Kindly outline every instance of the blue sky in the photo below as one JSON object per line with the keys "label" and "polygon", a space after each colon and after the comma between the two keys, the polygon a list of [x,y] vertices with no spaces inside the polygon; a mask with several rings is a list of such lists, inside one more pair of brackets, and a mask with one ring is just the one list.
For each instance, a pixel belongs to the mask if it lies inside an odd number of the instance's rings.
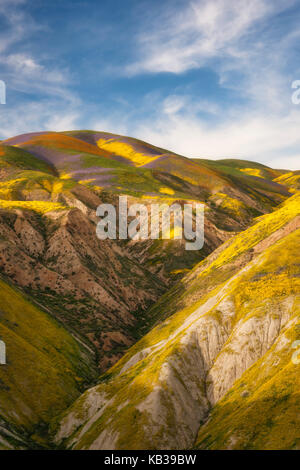
{"label": "blue sky", "polygon": [[0,105],[0,138],[6,138],[20,133],[43,130],[95,129],[134,136],[185,155],[212,158],[232,157],[255,160],[277,167],[299,169],[300,143],[300,106],[292,103],[292,82],[300,79],[300,0],[91,0],[0,0],[0,80],[5,81],[7,88],[6,105]]}

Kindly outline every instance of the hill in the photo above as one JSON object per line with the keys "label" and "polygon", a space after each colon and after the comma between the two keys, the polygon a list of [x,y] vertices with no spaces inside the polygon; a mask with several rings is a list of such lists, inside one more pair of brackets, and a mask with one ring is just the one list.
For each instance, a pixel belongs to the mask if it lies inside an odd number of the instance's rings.
{"label": "hill", "polygon": [[186,448],[249,449],[300,448],[299,433],[300,425],[297,412],[300,404],[298,366],[292,362],[292,343],[299,338],[299,244],[300,230],[299,195],[292,198],[271,214],[264,216],[243,233],[235,236],[198,265],[151,309],[156,314],[160,311],[166,319],[158,323],[156,327],[126,353],[122,359],[102,377],[100,384],[85,393],[62,417],[56,439],[67,443],[67,447],[78,449],[178,449]]}
{"label": "hill", "polygon": [[[5,448],[26,448],[66,446],[70,448],[229,448],[248,448],[251,440],[257,448],[280,447],[279,423],[296,428],[284,445],[290,449],[298,446],[294,406],[298,406],[296,373],[288,362],[292,339],[297,337],[298,242],[299,212],[298,172],[273,169],[259,163],[235,160],[190,159],[133,138],[102,132],[80,130],[67,132],[40,132],[13,137],[0,143],[0,329],[0,336],[7,344],[9,363],[0,367],[0,444]],[[185,241],[173,238],[153,240],[99,240],[96,236],[97,208],[102,202],[117,205],[119,195],[127,195],[129,204],[143,203],[149,211],[151,204],[198,203],[205,204],[205,239],[200,251],[185,251]],[[282,414],[274,412],[267,398],[281,378],[272,349],[277,342],[283,347],[281,367],[285,367],[290,399],[286,387],[273,393],[282,405]],[[270,441],[257,431],[256,403],[265,408],[271,434]],[[40,400],[37,390],[48,368],[50,379]],[[269,393],[263,385],[268,373],[272,378]],[[224,417],[235,412],[231,429]],[[262,364],[269,356],[274,366],[265,369]],[[256,396],[253,391],[255,387],[262,392]]]}
{"label": "hill", "polygon": [[42,309],[27,296],[25,296],[4,281],[0,279],[0,337],[5,340],[7,352],[7,364],[0,367],[0,449],[21,448],[31,447],[36,448],[47,446],[47,425],[51,419],[73,402],[87,384],[94,380],[96,371],[94,354],[87,345],[79,341],[63,328],[49,313]]}

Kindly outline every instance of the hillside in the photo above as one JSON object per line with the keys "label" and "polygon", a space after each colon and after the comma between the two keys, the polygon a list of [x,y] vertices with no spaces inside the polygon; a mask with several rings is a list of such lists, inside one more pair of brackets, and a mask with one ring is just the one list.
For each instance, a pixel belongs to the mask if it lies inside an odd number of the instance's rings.
{"label": "hillside", "polygon": [[[286,448],[297,448],[299,429],[294,410],[298,405],[297,374],[288,361],[293,338],[297,339],[299,258],[296,247],[299,243],[299,200],[298,173],[270,168],[258,163],[239,160],[190,159],[132,138],[96,131],[72,131],[68,132],[42,132],[17,136],[0,143],[0,309],[0,336],[7,344],[8,364],[0,367],[0,444],[5,448],[28,448],[39,446],[78,448],[249,448],[281,447],[280,424],[296,427],[284,444]],[[129,204],[142,203],[149,209],[152,203],[166,204],[199,202],[205,205],[205,243],[200,251],[186,251],[184,240],[100,240],[96,237],[97,207],[102,203],[118,204],[119,195],[127,195]],[[259,405],[265,409],[270,441],[256,430],[259,423]],[[40,401],[35,394],[48,367],[50,378]],[[269,396],[278,401],[277,412],[271,407]],[[234,413],[231,427],[227,425],[228,414]],[[277,388],[283,379],[287,387]],[[24,393],[17,392],[19,382]],[[52,440],[48,434],[50,422]],[[276,344],[279,352],[275,359]]]}
{"label": "hillside", "polygon": [[84,387],[94,379],[96,371],[94,353],[83,343],[78,341],[47,313],[34,304],[28,297],[23,295],[5,282],[0,279],[0,337],[5,340],[7,351],[7,364],[0,367],[0,448],[25,448],[29,446],[36,448],[42,445],[46,445],[41,437],[47,437],[47,424],[50,420],[74,401],[84,389]]}
{"label": "hillside", "polygon": [[[206,164],[201,164],[133,139],[88,131],[65,133],[42,133],[19,136],[2,142],[0,146],[0,213],[1,223],[0,264],[3,274],[46,307],[50,307],[53,314],[69,327],[80,331],[96,348],[99,364],[103,370],[111,365],[121,356],[123,351],[152,325],[152,318],[142,315],[173,283],[235,232],[245,228],[257,216],[265,213],[291,195],[285,186],[250,176],[245,176],[242,172],[232,175],[216,166],[212,169]],[[205,244],[203,250],[187,252],[181,240],[154,240],[121,242],[108,240],[100,244],[95,235],[96,209],[101,202],[112,202],[116,205],[119,194],[127,194],[131,203],[140,202],[147,205],[159,201],[163,203],[198,201],[206,203],[205,232]]]}
{"label": "hillside", "polygon": [[261,218],[256,224],[230,240],[197,266],[154,307],[153,312],[160,310],[166,318],[130,350],[102,379],[102,383],[85,393],[62,418],[56,440],[67,442],[67,447],[79,449],[177,449],[197,447],[204,448],[300,448],[299,434],[300,426],[297,413],[300,403],[298,366],[291,362],[293,341],[299,338],[299,240],[300,234],[299,195],[296,195],[274,212]]}

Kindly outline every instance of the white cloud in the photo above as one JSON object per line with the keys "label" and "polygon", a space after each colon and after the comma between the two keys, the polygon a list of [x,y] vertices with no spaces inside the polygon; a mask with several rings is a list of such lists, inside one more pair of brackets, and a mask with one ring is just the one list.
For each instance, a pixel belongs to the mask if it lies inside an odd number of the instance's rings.
{"label": "white cloud", "polygon": [[[44,130],[64,130],[77,127],[81,102],[77,96],[68,89],[68,74],[66,70],[60,70],[52,66],[47,65],[47,55],[45,50],[43,54],[43,61],[32,52],[27,52],[33,34],[45,30],[44,26],[35,22],[28,12],[27,5],[29,0],[0,0],[0,16],[3,20],[4,28],[0,33],[0,55],[1,77],[6,83],[7,93],[14,96],[14,100],[8,100],[6,105],[0,107],[0,132],[1,138],[7,138],[22,133]],[[40,98],[28,101],[26,97],[36,95]],[[18,96],[21,102],[16,101]]]}
{"label": "white cloud", "polygon": [[51,95],[64,97],[68,101],[76,100],[66,88],[69,81],[69,75],[67,70],[61,70],[51,65],[46,65],[49,61],[45,52],[43,54],[43,61],[32,53],[24,52],[23,47],[26,43],[30,45],[31,37],[34,33],[44,31],[44,26],[36,23],[32,17],[27,12],[25,7],[28,2],[27,0],[0,0],[0,16],[4,20],[5,28],[0,34],[0,53],[1,79],[5,81],[8,89],[32,94],[37,93],[43,94],[49,98]]}
{"label": "white cloud", "polygon": [[11,67],[17,71],[25,74],[28,75],[39,73],[43,70],[42,66],[36,63],[34,59],[24,54],[12,54],[7,56],[1,61],[3,62],[10,67]]}
{"label": "white cloud", "polygon": [[[151,24],[143,24],[141,29],[152,33],[140,33],[137,40],[139,46],[137,60],[126,68],[126,72],[131,75],[166,72],[180,74],[192,69],[199,69],[205,66],[211,68],[219,78],[220,89],[231,89],[235,100],[231,103],[225,100],[223,106],[212,98],[206,99],[177,94],[165,98],[155,113],[155,117],[138,122],[133,131],[134,135],[157,145],[188,156],[198,156],[211,158],[234,157],[261,161],[274,166],[299,168],[300,142],[300,107],[291,106],[291,82],[300,77],[300,70],[295,59],[300,32],[299,26],[291,23],[291,18],[279,28],[275,16],[296,4],[298,0],[279,1],[257,0],[196,0],[188,2],[181,10],[170,11],[151,28]],[[215,115],[215,119],[204,119],[203,112]]]}
{"label": "white cloud", "polygon": [[0,62],[5,68],[5,69],[1,76],[6,82],[9,89],[32,94],[37,93],[44,95],[49,99],[50,96],[59,96],[67,102],[72,102],[76,100],[76,97],[67,89],[68,81],[68,74],[64,71],[53,68],[49,68],[39,63],[36,58],[24,53],[16,53],[3,56],[0,55]]}
{"label": "white cloud", "polygon": [[79,121],[80,117],[79,113],[75,110],[72,112],[71,110],[66,113],[62,112],[62,109],[57,112],[52,112],[50,116],[45,123],[45,129],[59,132],[64,131],[72,130],[76,129]]}
{"label": "white cloud", "polygon": [[241,158],[258,161],[274,167],[299,169],[300,153],[300,109],[290,111],[286,116],[269,116],[258,113],[241,113],[235,120],[225,119],[222,123],[211,126],[194,114],[180,113],[163,113],[154,122],[146,121],[137,125],[134,130],[134,135],[155,145],[169,149],[185,156],[216,159],[221,158]]}
{"label": "white cloud", "polygon": [[126,68],[126,72],[130,75],[146,72],[151,73],[163,72],[182,73],[188,70],[201,67],[211,60],[219,57],[229,59],[241,59],[244,55],[243,51],[238,45],[248,34],[253,33],[253,28],[261,21],[283,9],[293,2],[288,0],[283,8],[282,2],[277,0],[270,2],[266,0],[199,0],[187,2],[185,8],[170,13],[166,16],[165,21],[160,18],[154,18],[153,24],[142,24],[142,31],[151,31],[151,33],[141,32],[137,38],[139,56],[137,60]]}
{"label": "white cloud", "polygon": [[7,51],[11,47],[16,45],[34,32],[41,30],[41,26],[35,23],[30,15],[27,14],[23,8],[26,4],[28,0],[0,0],[0,14],[7,26],[0,33],[0,53]]}
{"label": "white cloud", "polygon": [[109,116],[103,119],[99,119],[95,118],[90,120],[87,126],[85,124],[84,128],[87,128],[96,130],[106,132],[123,135],[129,135],[129,131],[128,124],[124,118],[121,120],[116,118],[112,116]]}
{"label": "white cloud", "polygon": [[163,112],[168,115],[176,114],[178,112],[185,106],[186,106],[186,99],[182,96],[174,95],[170,95],[164,100],[163,105]]}
{"label": "white cloud", "polygon": [[53,99],[42,102],[31,102],[27,105],[21,104],[14,107],[5,106],[1,106],[0,111],[0,134],[3,139],[29,132],[35,132],[47,130],[51,131],[62,131],[79,128],[80,122],[80,118],[77,106],[69,106],[66,110],[65,103]]}

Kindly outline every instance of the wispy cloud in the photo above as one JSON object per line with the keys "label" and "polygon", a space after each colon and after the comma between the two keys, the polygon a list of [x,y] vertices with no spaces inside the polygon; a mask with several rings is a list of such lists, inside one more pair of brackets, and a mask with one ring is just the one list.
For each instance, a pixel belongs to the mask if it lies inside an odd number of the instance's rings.
{"label": "wispy cloud", "polygon": [[0,17],[4,24],[4,29],[0,34],[0,53],[1,79],[6,80],[8,88],[33,93],[43,93],[46,95],[62,95],[66,94],[66,98],[70,97],[70,92],[65,93],[64,87],[68,82],[68,73],[67,69],[62,70],[45,64],[47,57],[45,52],[42,58],[35,56],[32,52],[24,51],[24,44],[28,43],[30,46],[32,36],[38,32],[44,32],[48,29],[42,24],[38,24],[26,10],[27,0],[0,0]]}
{"label": "wispy cloud", "polygon": [[139,32],[136,38],[137,45],[136,60],[122,70],[130,76],[144,74],[171,73],[179,75],[194,69],[211,68],[218,77],[220,88],[236,90],[241,100],[250,99],[246,106],[258,106],[281,109],[288,100],[288,86],[300,70],[300,65],[297,59],[297,47],[300,35],[299,18],[299,10],[293,21],[292,14],[280,23],[277,21],[280,14],[288,13],[291,8],[300,4],[299,0],[288,0],[284,2],[280,0],[236,0],[232,2],[225,0],[196,0],[182,3],[182,8],[172,10],[172,2],[167,4],[166,12],[159,20],[155,17],[140,26],[143,31],[153,31],[149,33]]}
{"label": "wispy cloud", "polygon": [[68,68],[60,69],[52,65],[53,60],[47,60],[47,51],[44,51],[42,57],[32,51],[32,38],[37,33],[45,33],[48,27],[41,23],[37,23],[27,10],[28,0],[0,0],[0,17],[5,28],[0,34],[0,55],[1,79],[6,82],[7,92],[10,96],[14,96],[13,100],[8,100],[6,106],[0,110],[0,133],[4,138],[20,133],[42,130],[63,130],[74,127],[79,117],[79,112],[81,101],[77,94],[70,90],[70,84]]}
{"label": "wispy cloud", "polygon": [[[300,34],[299,21],[290,14],[285,21],[277,22],[278,15],[287,13],[292,7],[299,4],[299,0],[291,0],[286,2],[261,0],[238,0],[231,2],[224,0],[197,0],[183,4],[181,9],[172,10],[170,4],[165,16],[156,27],[144,24],[143,29],[153,33],[139,33],[137,38],[138,50],[136,61],[127,66],[126,71],[128,75],[167,73],[183,74],[193,69],[210,68],[218,77],[220,91],[231,89],[236,100],[221,104],[214,96],[206,100],[198,96],[169,96],[162,102],[155,117],[138,123],[134,133],[144,139],[186,155],[216,158],[227,156],[261,160],[271,165],[299,167],[300,143],[300,110],[291,104],[291,83],[300,71],[296,54]],[[206,119],[202,112],[215,114],[215,119]]]}
{"label": "wispy cloud", "polygon": [[0,112],[0,133],[3,139],[11,137],[19,134],[44,130],[59,131],[74,129],[78,128],[82,122],[77,108],[70,108],[66,109],[64,103],[51,99],[43,102],[31,102],[25,106],[23,103],[10,108],[6,108],[5,113]]}
{"label": "wispy cloud", "polygon": [[260,161],[270,166],[284,168],[299,169],[300,151],[300,112],[296,111],[284,116],[269,116],[258,113],[242,113],[235,119],[228,118],[220,123],[212,126],[195,114],[178,112],[161,114],[156,120],[146,121],[138,124],[133,131],[136,136],[159,146],[169,149],[186,156],[217,159],[218,158],[242,158]]}
{"label": "wispy cloud", "polygon": [[32,19],[30,15],[26,14],[22,7],[26,4],[26,0],[1,0],[0,5],[0,14],[5,24],[5,28],[0,34],[0,53],[7,51],[11,47],[39,28]]}
{"label": "wispy cloud", "polygon": [[241,60],[245,54],[239,44],[250,34],[254,33],[260,22],[286,8],[294,2],[288,0],[284,5],[277,0],[271,2],[267,0],[237,0],[230,2],[226,0],[197,0],[184,2],[185,6],[181,9],[172,11],[172,3],[168,4],[168,9],[164,19],[152,17],[152,23],[142,25],[142,32],[137,35],[138,55],[137,60],[126,68],[128,74],[167,72],[176,73],[182,73],[188,70],[201,67],[212,59],[221,58]]}

